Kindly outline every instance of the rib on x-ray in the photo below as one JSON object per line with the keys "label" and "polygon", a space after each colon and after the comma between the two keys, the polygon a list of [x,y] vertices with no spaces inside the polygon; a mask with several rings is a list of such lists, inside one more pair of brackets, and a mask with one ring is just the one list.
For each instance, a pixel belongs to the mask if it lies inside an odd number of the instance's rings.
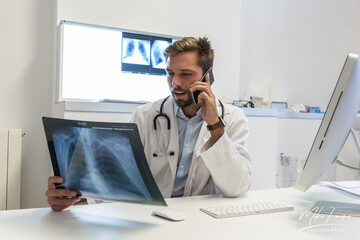
{"label": "rib on x-ray", "polygon": [[61,175],[64,179],[64,186],[68,189],[79,190],[84,197],[100,198],[109,200],[118,198],[143,201],[152,199],[151,195],[148,190],[139,172],[129,140],[126,134],[121,132],[87,128],[67,127],[56,130],[52,135],[58,163]]}

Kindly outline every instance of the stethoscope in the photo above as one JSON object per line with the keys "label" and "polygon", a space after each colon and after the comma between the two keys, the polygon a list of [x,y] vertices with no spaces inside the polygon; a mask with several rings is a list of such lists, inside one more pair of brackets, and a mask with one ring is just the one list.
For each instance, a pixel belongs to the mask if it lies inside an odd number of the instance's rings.
{"label": "stethoscope", "polygon": [[[163,100],[160,106],[160,110],[159,114],[156,115],[153,120],[154,128],[156,131],[157,129],[156,120],[160,117],[164,117],[167,121],[167,129],[170,130],[170,118],[164,113],[163,112],[163,108],[164,104],[171,95],[169,95]],[[224,108],[223,104],[219,99],[218,101],[221,107],[221,118],[224,119]],[[215,188],[214,182],[212,188],[212,193],[217,193],[217,191]],[[174,151],[170,151],[169,154],[170,156],[174,156],[175,155]],[[160,156],[156,153],[153,153],[153,157],[158,157]],[[179,162],[178,163],[179,165]]]}
{"label": "stethoscope", "polygon": [[[171,95],[169,95],[163,100],[160,107],[160,111],[159,114],[156,115],[153,120],[154,128],[156,131],[157,129],[156,120],[160,117],[164,117],[167,121],[167,129],[170,130],[170,124],[171,126],[170,119],[164,112],[163,114],[163,106],[164,104]],[[220,104],[222,113],[221,116],[222,119],[224,119],[224,108],[223,103],[219,100],[218,100]]]}

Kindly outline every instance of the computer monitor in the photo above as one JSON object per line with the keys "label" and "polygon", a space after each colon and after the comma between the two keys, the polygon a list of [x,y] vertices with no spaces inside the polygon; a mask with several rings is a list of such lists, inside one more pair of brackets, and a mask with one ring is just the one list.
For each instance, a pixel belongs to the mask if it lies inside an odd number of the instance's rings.
{"label": "computer monitor", "polygon": [[319,178],[336,159],[349,134],[350,130],[353,126],[359,109],[360,97],[360,61],[358,55],[350,53],[347,58],[344,65],[337,83],[318,131],[306,161],[296,188],[302,191],[306,191],[310,186],[316,182]]}

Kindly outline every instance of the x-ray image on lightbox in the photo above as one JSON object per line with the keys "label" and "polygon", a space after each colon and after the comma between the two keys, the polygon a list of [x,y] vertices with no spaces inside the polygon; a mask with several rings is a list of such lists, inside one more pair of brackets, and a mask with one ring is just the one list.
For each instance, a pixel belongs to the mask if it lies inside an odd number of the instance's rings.
{"label": "x-ray image on lightbox", "polygon": [[44,126],[54,170],[54,174],[63,177],[64,181],[60,186],[66,189],[75,190],[84,197],[117,201],[124,201],[162,205],[166,205],[164,200],[152,176],[145,157],[136,125],[128,123],[111,123],[89,122],[59,119],[49,118],[43,118]]}
{"label": "x-ray image on lightbox", "polygon": [[122,72],[127,72],[143,74],[160,75],[164,75],[166,74],[165,70],[166,66],[164,55],[163,55],[166,48],[168,46],[172,43],[172,38],[167,38],[155,36],[123,32],[122,39]]}
{"label": "x-ray image on lightbox", "polygon": [[140,65],[150,65],[150,42],[151,41],[147,40],[128,38],[123,38],[122,51],[122,62],[125,63]]}
{"label": "x-ray image on lightbox", "polygon": [[166,68],[166,64],[164,54],[165,49],[171,44],[171,42],[163,40],[154,40],[152,44],[151,51],[151,60],[152,68],[159,69],[164,69]]}

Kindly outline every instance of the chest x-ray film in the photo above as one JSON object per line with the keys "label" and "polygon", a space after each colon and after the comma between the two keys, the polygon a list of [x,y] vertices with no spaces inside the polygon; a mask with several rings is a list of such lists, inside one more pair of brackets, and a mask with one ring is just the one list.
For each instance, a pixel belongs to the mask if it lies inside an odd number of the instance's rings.
{"label": "chest x-ray film", "polygon": [[131,123],[112,123],[94,122],[70,120],[43,117],[43,122],[51,158],[54,174],[63,178],[64,182],[56,187],[68,189],[76,191],[84,197],[114,201],[121,201],[161,205],[166,205],[151,173],[144,153],[137,126]]}

